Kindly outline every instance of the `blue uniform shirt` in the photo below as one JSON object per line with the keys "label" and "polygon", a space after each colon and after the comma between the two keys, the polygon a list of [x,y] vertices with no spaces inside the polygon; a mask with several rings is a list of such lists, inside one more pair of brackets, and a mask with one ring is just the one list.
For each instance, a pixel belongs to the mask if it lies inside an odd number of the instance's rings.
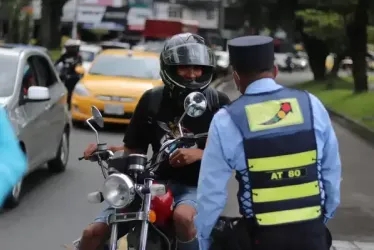
{"label": "blue uniform shirt", "polygon": [[21,180],[27,169],[27,161],[24,153],[23,153],[18,140],[15,134],[12,126],[4,109],[5,108],[0,108],[0,207],[2,206],[9,193],[12,189],[15,184]]}
{"label": "blue uniform shirt", "polygon": [[[198,237],[200,246],[200,250],[208,250],[210,243],[209,239],[212,230],[218,218],[222,212],[225,206],[227,198],[227,184],[232,174],[233,170],[242,170],[246,168],[245,155],[243,145],[243,139],[240,132],[225,109],[221,109],[214,117],[211,123],[206,147],[204,151],[201,167],[197,191],[197,197],[198,207],[195,222],[198,233]],[[321,102],[314,96],[310,94],[313,111],[315,132],[317,144],[318,156],[319,179],[322,189],[321,194],[323,203],[325,210],[325,223],[329,219],[333,217],[334,213],[340,202],[341,165],[337,138],[333,129],[328,113]],[[258,93],[272,91],[281,88],[273,79],[265,78],[254,82],[248,86],[245,93]],[[250,202],[246,202],[246,205],[251,206]]]}

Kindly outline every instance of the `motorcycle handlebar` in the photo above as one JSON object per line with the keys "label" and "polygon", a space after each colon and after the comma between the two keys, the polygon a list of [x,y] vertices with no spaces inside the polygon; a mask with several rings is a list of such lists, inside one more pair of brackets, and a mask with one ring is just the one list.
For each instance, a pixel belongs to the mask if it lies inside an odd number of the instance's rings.
{"label": "motorcycle handlebar", "polygon": [[[114,154],[109,150],[106,150],[102,151],[97,151],[91,154],[88,159],[90,161],[95,162],[99,160],[99,157],[102,160],[107,160]],[[81,157],[79,157],[78,160],[82,160],[86,158],[83,156]]]}

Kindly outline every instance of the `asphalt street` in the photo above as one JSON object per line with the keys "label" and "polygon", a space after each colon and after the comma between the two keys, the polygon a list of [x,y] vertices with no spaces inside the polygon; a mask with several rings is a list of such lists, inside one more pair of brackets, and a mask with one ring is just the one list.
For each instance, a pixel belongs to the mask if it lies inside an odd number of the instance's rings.
{"label": "asphalt street", "polygon": [[[21,205],[15,209],[0,214],[0,250],[42,250],[63,249],[63,244],[68,244],[79,237],[83,228],[92,221],[102,208],[102,204],[89,204],[86,199],[88,193],[96,190],[101,187],[103,180],[99,167],[92,163],[78,160],[87,144],[95,141],[95,137],[91,130],[74,128],[70,138],[70,154],[69,165],[65,173],[51,176],[44,168],[28,177],[24,187],[25,191]],[[335,124],[336,133],[339,139],[343,168],[342,195],[342,204],[335,217],[329,224],[335,239],[343,240],[374,241],[374,196],[372,192],[374,149],[363,141],[357,138],[345,129]],[[113,145],[120,145],[125,127],[109,127],[100,133],[101,140]],[[236,216],[238,212],[236,197],[237,187],[235,181],[231,180],[228,187],[230,195],[225,211],[227,215]],[[280,74],[278,81],[286,85],[311,79],[311,73]],[[232,98],[236,98],[238,94],[232,84],[228,83],[220,87]]]}

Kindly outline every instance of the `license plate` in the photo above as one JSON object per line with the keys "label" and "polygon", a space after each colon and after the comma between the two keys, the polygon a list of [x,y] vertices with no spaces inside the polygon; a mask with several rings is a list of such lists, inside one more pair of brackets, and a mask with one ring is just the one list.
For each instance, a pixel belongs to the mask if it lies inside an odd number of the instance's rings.
{"label": "license plate", "polygon": [[125,113],[124,110],[124,106],[120,104],[105,104],[104,109],[104,113],[108,114],[117,115],[123,115]]}

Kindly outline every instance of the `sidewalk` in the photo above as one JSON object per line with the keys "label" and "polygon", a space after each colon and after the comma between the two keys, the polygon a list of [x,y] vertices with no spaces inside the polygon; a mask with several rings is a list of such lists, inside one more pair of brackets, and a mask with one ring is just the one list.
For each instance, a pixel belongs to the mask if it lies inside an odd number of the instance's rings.
{"label": "sidewalk", "polygon": [[333,245],[331,249],[332,250],[360,250],[374,250],[374,243],[364,242],[360,242],[352,241],[354,242],[346,241],[333,241]]}

